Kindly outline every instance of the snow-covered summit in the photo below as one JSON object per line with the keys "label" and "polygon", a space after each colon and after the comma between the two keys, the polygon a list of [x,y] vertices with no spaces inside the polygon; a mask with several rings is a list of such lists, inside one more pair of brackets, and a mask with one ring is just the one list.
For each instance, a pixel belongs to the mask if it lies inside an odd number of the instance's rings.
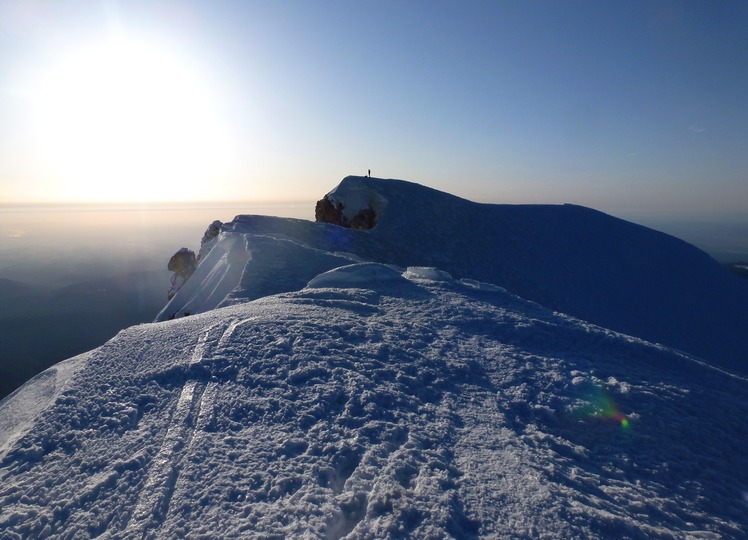
{"label": "snow-covered summit", "polygon": [[[376,227],[365,231],[300,220],[240,215],[209,241],[197,269],[160,315],[161,322],[128,328],[99,348],[59,364],[36,377],[0,403],[0,528],[3,538],[317,538],[321,539],[532,538],[742,538],[748,536],[748,472],[743,455],[748,427],[748,379],[726,371],[727,357],[694,357],[542,306],[554,299],[601,316],[618,314],[611,308],[593,311],[605,298],[621,309],[608,272],[641,304],[681,325],[694,321],[675,312],[686,304],[655,294],[647,279],[671,277],[657,286],[671,292],[705,285],[721,304],[724,291],[742,292],[716,272],[708,257],[676,239],[583,208],[480,205],[410,183],[349,177],[328,198],[355,214],[378,205]],[[708,294],[696,289],[689,298],[701,310]],[[535,293],[531,301],[516,295],[521,289]],[[741,340],[724,329],[732,347]],[[624,311],[616,321],[632,323]]]}
{"label": "snow-covered summit", "polygon": [[[376,213],[376,226],[370,230],[345,229],[331,224],[258,216],[237,216],[234,221],[223,226],[217,249],[203,264],[185,292],[174,299],[158,317],[162,320],[279,292],[295,291],[316,274],[344,263],[365,260],[408,266],[432,266],[450,272],[453,276],[497,284],[518,295],[551,308],[612,329],[677,348],[748,376],[748,309],[748,284],[732,275],[702,251],[674,237],[587,208],[571,205],[501,205],[479,204],[410,182],[362,177],[347,177],[325,197],[340,207],[349,220],[367,207]],[[300,259],[307,262],[306,271],[288,261]]]}
{"label": "snow-covered summit", "polygon": [[340,185],[317,202],[315,210],[315,220],[356,229],[370,229],[375,227],[387,204],[387,200],[367,183],[367,178],[357,178],[347,177]]}

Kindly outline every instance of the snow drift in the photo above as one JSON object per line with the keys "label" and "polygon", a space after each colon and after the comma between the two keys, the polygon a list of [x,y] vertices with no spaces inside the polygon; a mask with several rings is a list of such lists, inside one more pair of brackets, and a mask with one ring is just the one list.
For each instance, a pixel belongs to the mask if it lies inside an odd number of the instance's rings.
{"label": "snow drift", "polygon": [[[748,375],[748,284],[731,275],[707,254],[674,237],[587,208],[570,205],[500,205],[478,204],[410,182],[349,176],[325,197],[349,219],[368,208],[376,211],[377,226],[370,230],[354,230],[323,223],[258,216],[240,216],[224,227],[212,262],[201,266],[190,287],[167,306],[157,320],[163,320],[269,294],[296,290],[318,273],[348,262],[367,260],[406,266],[434,266],[455,276],[497,284],[522,297],[604,327],[674,347],[741,374]],[[303,277],[289,259],[302,258],[310,264]],[[253,244],[266,260],[250,257],[245,262],[237,250],[253,254]],[[214,289],[220,276],[219,294],[210,293],[210,302],[204,303],[203,296]]]}
{"label": "snow drift", "polygon": [[[363,538],[736,538],[748,535],[748,470],[743,459],[748,423],[748,380],[690,355],[572,317],[512,294],[520,285],[547,283],[535,293],[565,300],[580,291],[582,308],[607,286],[606,275],[585,288],[573,281],[553,297],[549,285],[567,282],[551,275],[542,283],[544,267],[531,241],[550,241],[554,228],[580,229],[577,240],[563,240],[573,256],[603,263],[602,253],[639,252],[655,239],[662,252],[698,268],[693,275],[705,280],[712,267],[698,252],[670,238],[578,207],[500,207],[479,205],[404,182],[349,178],[328,199],[338,201],[341,192],[374,190],[386,202],[373,230],[356,230],[320,223],[242,215],[224,226],[192,276],[159,316],[165,321],[129,328],[98,349],[61,363],[36,377],[0,403],[0,529],[7,538],[131,537]],[[661,262],[615,260],[626,270],[638,265],[648,279]],[[554,262],[560,274],[582,265],[570,255]],[[643,303],[650,300],[644,279],[637,290]],[[494,272],[506,276],[489,284],[479,277]],[[719,276],[712,292],[734,287]],[[516,267],[492,264],[517,254]],[[597,246],[600,237],[629,247]]]}

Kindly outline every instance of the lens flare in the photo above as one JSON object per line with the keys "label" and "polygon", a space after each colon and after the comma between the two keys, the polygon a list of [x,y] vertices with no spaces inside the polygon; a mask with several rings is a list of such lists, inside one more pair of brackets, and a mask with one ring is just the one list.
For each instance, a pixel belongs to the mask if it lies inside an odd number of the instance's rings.
{"label": "lens flare", "polygon": [[594,386],[587,391],[583,397],[584,405],[576,410],[575,416],[584,419],[598,419],[612,421],[620,425],[625,432],[631,428],[631,423],[629,418],[621,413],[611,396],[605,389],[599,386]]}
{"label": "lens flare", "polygon": [[326,232],[326,239],[336,250],[343,251],[347,250],[350,246],[352,233],[351,229],[340,227],[327,227]]}

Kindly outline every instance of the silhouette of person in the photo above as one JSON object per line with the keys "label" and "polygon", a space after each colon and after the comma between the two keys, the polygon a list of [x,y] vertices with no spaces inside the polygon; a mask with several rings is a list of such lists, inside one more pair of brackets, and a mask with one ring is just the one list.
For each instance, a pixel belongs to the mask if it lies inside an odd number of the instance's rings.
{"label": "silhouette of person", "polygon": [[369,168],[368,171],[368,177],[371,177],[371,172]]}

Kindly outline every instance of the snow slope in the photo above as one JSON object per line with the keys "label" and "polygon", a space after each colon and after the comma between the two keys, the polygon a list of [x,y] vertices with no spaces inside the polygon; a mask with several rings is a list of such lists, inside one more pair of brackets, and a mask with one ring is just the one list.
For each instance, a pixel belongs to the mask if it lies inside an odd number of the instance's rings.
{"label": "snow slope", "polygon": [[[130,328],[84,358],[72,359],[76,372],[10,448],[4,447],[0,472],[0,526],[8,538],[94,536],[114,538],[194,536],[268,538],[605,538],[740,537],[748,533],[748,504],[740,494],[748,485],[743,449],[748,428],[748,382],[693,361],[677,353],[558,314],[487,284],[455,281],[435,269],[408,269],[365,263],[324,273],[303,289],[168,322]],[[34,399],[46,384],[41,375],[0,404],[0,414]]]}
{"label": "snow slope", "polygon": [[[311,262],[304,279],[341,264],[340,258],[375,261],[404,266],[433,266],[449,272],[454,276],[498,284],[519,296],[608,328],[674,347],[735,372],[748,376],[748,283],[735,277],[702,251],[674,237],[582,207],[570,205],[481,205],[409,182],[348,176],[327,197],[344,204],[344,214],[353,215],[368,203],[381,217],[373,230],[352,230],[321,223],[261,216],[240,216],[225,226],[217,245],[222,248],[185,291],[159,315],[159,320],[207,310],[236,301],[299,289],[302,281],[298,266],[287,261],[300,258]],[[237,267],[230,280],[224,276],[219,291],[206,302],[199,296],[212,289],[216,270],[222,277],[226,266]],[[258,252],[275,262],[251,260],[246,264],[238,252]]]}
{"label": "snow slope", "polygon": [[[369,204],[366,189],[379,189],[381,216],[376,230],[355,231],[301,221],[246,216],[227,225],[193,276],[160,315],[162,322],[131,327],[97,349],[54,366],[0,402],[0,537],[15,538],[338,538],[741,538],[748,535],[748,469],[743,458],[748,426],[748,379],[686,354],[565,315],[475,278],[500,257],[471,253],[497,239],[462,231],[465,277],[458,279],[433,264],[398,266],[391,260],[410,257],[449,262],[450,239],[431,238],[419,227],[437,205],[444,211],[433,219],[458,226],[462,206],[478,214],[472,203],[405,183],[355,179],[330,196],[353,190],[359,204]],[[520,209],[528,238],[540,238],[528,216],[537,211],[552,216],[558,209]],[[407,195],[420,195],[410,218],[387,215],[405,210]],[[406,250],[393,243],[399,233],[402,242],[423,238]],[[516,210],[486,207],[492,217]],[[505,230],[513,231],[521,222],[504,219]]]}

